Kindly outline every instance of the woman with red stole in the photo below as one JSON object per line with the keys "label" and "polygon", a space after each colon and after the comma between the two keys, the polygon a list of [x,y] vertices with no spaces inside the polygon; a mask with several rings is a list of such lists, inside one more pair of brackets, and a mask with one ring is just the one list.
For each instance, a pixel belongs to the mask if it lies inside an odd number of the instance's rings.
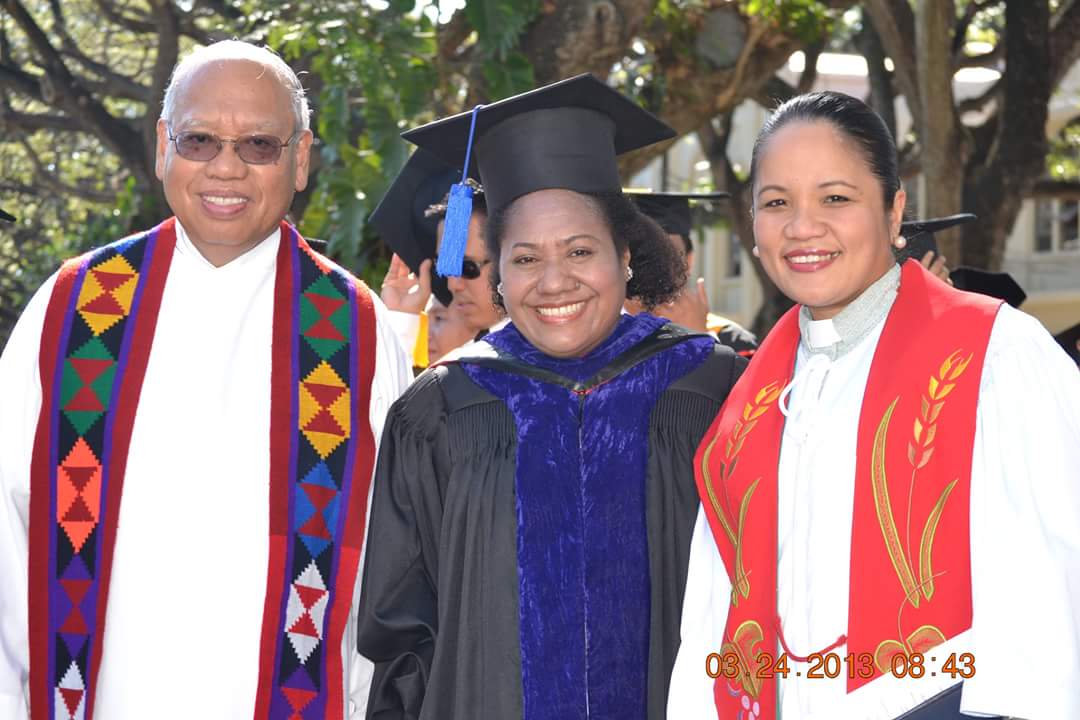
{"label": "woman with red stole", "polygon": [[751,171],[755,251],[773,282],[798,304],[771,330],[701,443],[694,464],[702,508],[694,533],[681,626],[681,643],[669,695],[668,717],[737,720],[1012,718],[1080,718],[1080,375],[1037,320],[992,298],[955,290],[911,260],[899,266],[894,259],[906,197],[898,176],[895,144],[882,120],[862,102],[841,93],[823,92],[795,97],[772,114],[755,143]]}

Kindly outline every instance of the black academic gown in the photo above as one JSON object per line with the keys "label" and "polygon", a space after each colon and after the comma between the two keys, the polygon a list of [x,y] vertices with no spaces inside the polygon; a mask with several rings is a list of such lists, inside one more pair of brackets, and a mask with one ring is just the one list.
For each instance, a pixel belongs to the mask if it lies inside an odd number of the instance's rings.
{"label": "black academic gown", "polygon": [[[367,717],[376,719],[511,720],[522,717],[522,683],[519,638],[519,591],[516,547],[515,482],[516,435],[514,418],[505,403],[475,384],[459,365],[451,363],[428,369],[390,410],[379,453],[359,613],[358,648],[376,664]],[[661,395],[650,413],[646,486],[646,515],[650,584],[650,617],[646,717],[656,720],[664,718],[669,680],[679,643],[679,628],[691,535],[699,503],[692,466],[696,449],[746,362],[719,344],[699,367],[673,383]]]}

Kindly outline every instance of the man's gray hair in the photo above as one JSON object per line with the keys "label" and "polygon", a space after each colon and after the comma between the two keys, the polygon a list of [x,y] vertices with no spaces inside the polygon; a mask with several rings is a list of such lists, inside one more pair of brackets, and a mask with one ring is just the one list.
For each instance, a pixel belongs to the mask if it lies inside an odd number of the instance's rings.
{"label": "man's gray hair", "polygon": [[294,133],[310,128],[310,110],[304,89],[296,73],[283,59],[269,48],[238,40],[224,40],[196,49],[179,62],[175,67],[165,92],[161,116],[168,123],[172,122],[176,108],[177,88],[197,69],[206,63],[234,60],[245,60],[260,64],[275,75],[283,87],[289,92],[295,122]]}

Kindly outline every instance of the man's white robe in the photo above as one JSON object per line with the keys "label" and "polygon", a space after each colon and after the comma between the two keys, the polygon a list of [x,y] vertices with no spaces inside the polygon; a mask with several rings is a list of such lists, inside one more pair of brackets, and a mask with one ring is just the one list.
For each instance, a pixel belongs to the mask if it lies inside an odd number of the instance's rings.
{"label": "man's white robe", "polygon": [[[240,720],[253,717],[268,561],[270,384],[272,323],[278,231],[236,260],[216,268],[197,251],[178,222],[176,248],[168,276],[132,434],[115,547],[95,714],[100,720]],[[41,330],[54,279],[48,280],[31,300],[0,358],[0,720],[27,718],[27,546],[30,464],[41,399],[38,364]],[[376,320],[376,365],[368,413],[377,444],[388,408],[412,379],[410,364],[386,318],[388,312],[373,292]],[[355,622],[359,575],[341,651],[345,670],[346,717],[363,717],[372,666],[355,652]]]}

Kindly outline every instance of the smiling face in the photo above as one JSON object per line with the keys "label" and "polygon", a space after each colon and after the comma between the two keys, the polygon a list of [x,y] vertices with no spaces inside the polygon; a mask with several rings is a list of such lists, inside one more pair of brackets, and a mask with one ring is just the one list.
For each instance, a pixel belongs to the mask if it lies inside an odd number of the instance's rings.
{"label": "smiling face", "polygon": [[517,199],[512,205],[501,242],[500,275],[503,286],[503,299],[514,325],[538,349],[550,356],[559,358],[582,357],[602,343],[615,329],[625,297],[629,251],[618,253],[607,224],[598,210],[586,197],[568,190],[551,189],[534,192]]}
{"label": "smiling face", "polygon": [[754,235],[765,272],[785,295],[810,309],[815,320],[832,318],[895,264],[889,241],[898,234],[905,201],[904,190],[897,191],[891,210],[885,209],[880,181],[873,175],[864,155],[829,122],[793,122],[778,130],[768,141],[760,158],[754,188]]}
{"label": "smiling face", "polygon": [[[156,176],[163,181],[166,199],[195,246],[212,263],[223,266],[269,236],[288,211],[295,192],[306,187],[312,132],[297,130],[289,93],[269,68],[249,60],[209,60],[186,77],[176,91],[175,110],[171,118],[158,120]],[[240,159],[232,143],[225,143],[216,157],[206,163],[181,158],[169,136],[198,131],[227,140],[250,134],[272,135],[284,143],[297,134],[275,163],[251,166]]]}

